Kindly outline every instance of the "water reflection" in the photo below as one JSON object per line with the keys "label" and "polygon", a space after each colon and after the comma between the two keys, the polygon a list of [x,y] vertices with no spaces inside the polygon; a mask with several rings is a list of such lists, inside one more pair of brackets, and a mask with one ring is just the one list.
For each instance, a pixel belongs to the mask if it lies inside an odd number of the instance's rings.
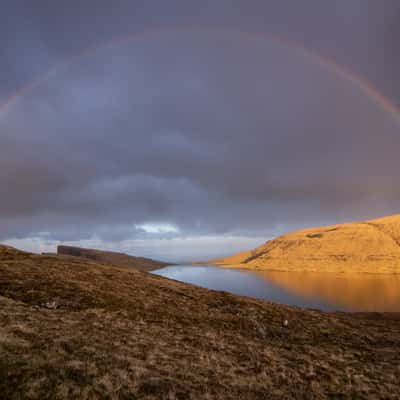
{"label": "water reflection", "polygon": [[323,299],[330,304],[334,304],[341,309],[357,310],[362,311],[400,311],[400,275],[375,274],[327,273],[289,272],[259,271],[254,274],[267,281],[271,282],[298,295],[309,298],[318,297]]}
{"label": "water reflection", "polygon": [[255,271],[221,268],[214,266],[202,266],[181,265],[177,266],[171,266],[152,272],[159,275],[215,290],[223,290],[242,295],[260,298],[275,302],[303,307],[327,310],[360,311],[400,311],[400,275],[345,274],[300,272]]}

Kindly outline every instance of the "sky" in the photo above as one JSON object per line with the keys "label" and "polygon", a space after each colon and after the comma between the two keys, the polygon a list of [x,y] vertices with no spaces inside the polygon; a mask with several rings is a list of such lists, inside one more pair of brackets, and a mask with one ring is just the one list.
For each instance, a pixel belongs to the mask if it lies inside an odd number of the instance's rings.
{"label": "sky", "polygon": [[67,2],[3,0],[0,24],[0,241],[33,252],[54,251],[58,243],[121,251],[131,254],[178,262],[209,259],[252,248],[280,234],[304,227],[367,219],[400,212],[400,185],[400,2],[396,0],[301,0],[137,1],[71,0]]}

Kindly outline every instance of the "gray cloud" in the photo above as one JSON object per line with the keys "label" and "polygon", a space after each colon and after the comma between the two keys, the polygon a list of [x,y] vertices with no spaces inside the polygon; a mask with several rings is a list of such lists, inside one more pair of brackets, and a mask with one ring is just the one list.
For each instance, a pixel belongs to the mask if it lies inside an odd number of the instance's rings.
{"label": "gray cloud", "polygon": [[[17,37],[1,48],[0,59],[8,60],[1,81],[3,98],[40,70],[89,46],[142,29],[151,30],[158,26],[218,26],[219,30],[179,30],[144,36],[112,47],[103,47],[73,59],[0,113],[0,186],[2,190],[0,208],[0,240],[38,237],[44,242],[98,239],[116,246],[126,240],[182,239],[199,236],[221,236],[262,237],[301,226],[357,218],[365,218],[398,211],[400,192],[395,185],[400,167],[398,152],[400,148],[399,122],[352,83],[292,48],[281,46],[259,35],[252,37],[241,35],[236,30],[263,31],[296,40],[364,75],[382,91],[400,104],[400,90],[393,82],[399,72],[392,67],[400,62],[394,44],[398,38],[399,10],[398,2],[348,1],[330,5],[310,0],[297,4],[282,2],[221,2],[198,13],[194,3],[128,2],[117,2],[112,9],[103,2],[87,3],[79,9],[71,1],[63,12],[47,1],[21,8],[10,6],[8,18],[20,24],[1,26],[9,38],[18,33]],[[176,227],[175,231],[148,232],[141,227],[145,224],[161,224]],[[67,37],[63,31],[79,24],[79,29],[70,29]],[[380,54],[385,45],[385,58],[373,57]],[[365,67],[366,54],[371,62]]]}

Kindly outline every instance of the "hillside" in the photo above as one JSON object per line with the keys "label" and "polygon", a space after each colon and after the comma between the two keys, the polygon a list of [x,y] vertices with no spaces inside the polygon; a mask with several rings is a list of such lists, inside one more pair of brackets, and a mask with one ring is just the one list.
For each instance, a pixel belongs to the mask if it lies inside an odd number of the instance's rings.
{"label": "hillside", "polygon": [[251,251],[245,252],[226,258],[210,261],[209,264],[223,265],[260,270],[303,271],[334,272],[380,273],[400,273],[400,215],[362,222],[350,223],[318,228],[312,228],[294,232],[278,237]]}
{"label": "hillside", "polygon": [[57,250],[57,254],[77,257],[81,257],[98,262],[109,264],[122,267],[130,267],[144,271],[149,271],[161,268],[169,264],[162,262],[146,258],[132,256],[121,253],[82,248],[70,246],[58,246]]}
{"label": "hillside", "polygon": [[[81,258],[35,255],[0,246],[0,397],[7,399],[33,398],[38,399],[229,399],[249,399],[400,398],[399,368],[400,360],[400,318],[395,314],[330,314],[293,308],[200,288],[132,269],[101,264]],[[289,321],[287,328],[283,323],[284,319]]]}

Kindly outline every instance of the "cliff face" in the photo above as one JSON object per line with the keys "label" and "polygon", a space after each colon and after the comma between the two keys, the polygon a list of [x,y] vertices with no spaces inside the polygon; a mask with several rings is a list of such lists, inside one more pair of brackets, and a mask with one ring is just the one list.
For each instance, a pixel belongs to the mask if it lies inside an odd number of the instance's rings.
{"label": "cliff face", "polygon": [[124,267],[130,267],[144,271],[149,271],[161,268],[169,264],[163,262],[157,261],[151,259],[140,257],[131,256],[121,253],[105,251],[68,246],[58,246],[57,253],[59,255],[80,257],[98,262]]}
{"label": "cliff face", "polygon": [[400,215],[363,222],[343,224],[325,227],[307,229],[290,233],[272,240],[253,250],[222,259],[211,261],[210,264],[228,265],[243,268],[266,270],[337,272],[384,273],[400,273]]}

